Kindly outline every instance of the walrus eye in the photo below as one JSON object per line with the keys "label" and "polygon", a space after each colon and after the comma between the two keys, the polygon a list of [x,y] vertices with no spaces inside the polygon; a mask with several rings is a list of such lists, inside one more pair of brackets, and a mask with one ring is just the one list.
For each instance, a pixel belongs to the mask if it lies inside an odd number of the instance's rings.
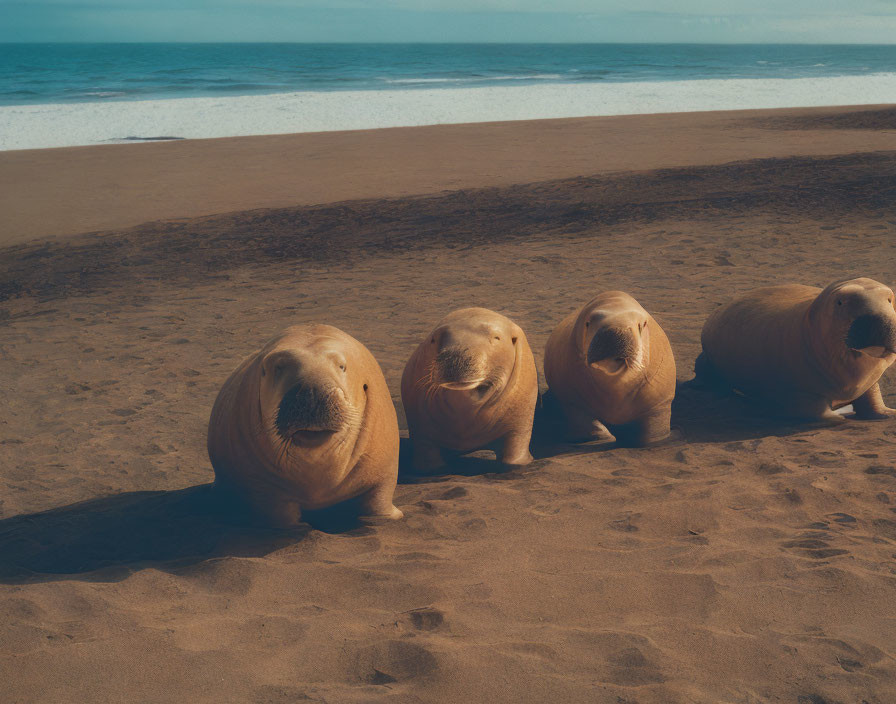
{"label": "walrus eye", "polygon": [[496,336],[498,335],[494,336],[495,341],[496,340],[500,340],[501,339],[500,336]]}
{"label": "walrus eye", "polygon": [[363,390],[366,392],[368,390],[368,386],[365,382],[365,384],[363,384]]}
{"label": "walrus eye", "polygon": [[511,340],[514,345],[517,343],[517,337],[512,337]]}
{"label": "walrus eye", "polygon": [[344,364],[340,364],[340,368],[344,373],[346,370],[346,365]]}

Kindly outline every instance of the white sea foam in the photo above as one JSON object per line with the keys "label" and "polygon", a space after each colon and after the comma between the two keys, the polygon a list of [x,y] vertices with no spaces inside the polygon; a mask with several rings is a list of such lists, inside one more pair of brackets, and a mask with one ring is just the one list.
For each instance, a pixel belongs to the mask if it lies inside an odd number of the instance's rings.
{"label": "white sea foam", "polygon": [[565,77],[561,74],[531,74],[529,75],[508,75],[465,77],[409,78],[402,78],[398,79],[390,78],[382,78],[381,80],[388,84],[462,84],[482,82],[514,81],[529,80],[558,80]]}
{"label": "white sea foam", "polygon": [[5,150],[99,144],[131,137],[148,138],[162,136],[199,138],[512,120],[736,109],[896,103],[896,73],[844,77],[784,79],[742,79],[663,82],[562,84],[431,89],[327,92],[299,92],[268,95],[14,106],[0,107],[0,149]]}

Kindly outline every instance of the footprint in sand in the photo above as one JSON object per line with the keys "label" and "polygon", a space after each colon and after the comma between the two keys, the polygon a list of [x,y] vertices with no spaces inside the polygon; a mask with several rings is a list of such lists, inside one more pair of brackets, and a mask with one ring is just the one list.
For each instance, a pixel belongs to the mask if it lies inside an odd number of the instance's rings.
{"label": "footprint in sand", "polygon": [[[806,531],[789,540],[783,541],[780,545],[785,549],[795,551],[803,556],[816,560],[821,560],[836,556],[849,554],[848,550],[831,547],[830,543],[836,536],[823,529]],[[823,526],[827,528],[826,524],[815,523],[813,527]]]}
{"label": "footprint in sand", "polygon": [[778,463],[773,463],[762,462],[755,471],[758,474],[767,476],[785,473],[791,473],[792,470],[789,469],[783,465]]}
{"label": "footprint in sand", "polygon": [[606,659],[610,667],[609,681],[619,685],[628,686],[639,686],[664,682],[665,678],[654,663],[647,659],[638,647],[629,647],[612,654]]}
{"label": "footprint in sand", "polygon": [[427,495],[425,499],[429,501],[436,500],[452,500],[464,497],[466,497],[469,493],[467,489],[461,486],[455,486],[446,490],[432,493]]}
{"label": "footprint in sand", "polygon": [[896,466],[886,465],[873,465],[868,467],[865,471],[866,474],[872,475],[896,477]]}
{"label": "footprint in sand", "polygon": [[406,615],[411,625],[415,630],[422,631],[433,631],[446,627],[446,622],[444,613],[440,610],[433,607],[422,607],[409,611]]}
{"label": "footprint in sand", "polygon": [[641,513],[629,513],[621,518],[614,520],[606,525],[613,530],[624,532],[635,532],[639,531],[639,527],[632,522],[641,517]]}
{"label": "footprint in sand", "polygon": [[438,670],[438,663],[434,655],[426,648],[417,644],[398,640],[388,640],[359,649],[353,655],[348,670],[349,682],[363,682],[376,685],[382,685],[405,681],[430,674]]}

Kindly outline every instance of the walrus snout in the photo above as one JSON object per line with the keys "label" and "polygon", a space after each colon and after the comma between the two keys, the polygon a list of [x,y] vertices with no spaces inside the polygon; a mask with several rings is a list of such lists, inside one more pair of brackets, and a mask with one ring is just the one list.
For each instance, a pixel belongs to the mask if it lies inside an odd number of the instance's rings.
{"label": "walrus snout", "polygon": [[590,366],[600,368],[610,373],[614,373],[631,363],[638,361],[640,354],[640,344],[632,329],[619,327],[603,327],[596,332],[589,345],[586,356],[586,361]]}
{"label": "walrus snout", "polygon": [[846,343],[849,348],[873,357],[882,358],[890,354],[896,354],[896,322],[893,317],[875,314],[858,316],[851,324],[847,334]]}
{"label": "walrus snout", "polygon": [[[284,395],[279,405],[275,425],[280,437],[296,439],[296,433],[330,435],[342,429],[345,425],[346,415],[342,404],[335,388],[305,383],[299,383],[288,390]],[[303,434],[297,439],[305,439]]]}
{"label": "walrus snout", "polygon": [[473,356],[466,350],[455,348],[448,348],[440,351],[435,360],[438,384],[446,388],[456,390],[466,390],[475,388],[483,383],[484,379]]}

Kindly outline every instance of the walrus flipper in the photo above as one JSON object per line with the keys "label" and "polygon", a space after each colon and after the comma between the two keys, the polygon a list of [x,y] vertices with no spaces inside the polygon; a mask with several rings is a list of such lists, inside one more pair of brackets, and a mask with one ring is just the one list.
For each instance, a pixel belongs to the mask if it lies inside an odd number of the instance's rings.
{"label": "walrus flipper", "polygon": [[832,410],[830,401],[822,395],[805,392],[790,392],[779,407],[778,415],[788,418],[812,421],[825,421],[833,423],[843,422],[845,418]]}
{"label": "walrus flipper", "polygon": [[570,406],[562,410],[564,424],[562,435],[564,441],[572,443],[595,442],[611,442],[616,440],[614,434],[602,423],[586,411],[575,407]]}
{"label": "walrus flipper", "polygon": [[631,423],[613,429],[618,445],[628,447],[642,447],[659,442],[668,438],[671,432],[671,405],[655,409],[649,414]]}
{"label": "walrus flipper", "polygon": [[359,517],[363,519],[368,518],[385,518],[394,520],[403,518],[403,512],[393,505],[394,483],[384,482],[370,490],[360,498]]}
{"label": "walrus flipper", "polygon": [[505,436],[500,453],[500,459],[503,464],[512,465],[526,465],[533,461],[533,457],[529,449],[532,433],[531,427],[517,432],[512,432]]}
{"label": "walrus flipper", "polygon": [[896,410],[888,408],[884,402],[880,388],[879,383],[876,383],[859,397],[852,402],[853,407],[855,411],[856,418],[864,420],[884,420],[896,416]]}

